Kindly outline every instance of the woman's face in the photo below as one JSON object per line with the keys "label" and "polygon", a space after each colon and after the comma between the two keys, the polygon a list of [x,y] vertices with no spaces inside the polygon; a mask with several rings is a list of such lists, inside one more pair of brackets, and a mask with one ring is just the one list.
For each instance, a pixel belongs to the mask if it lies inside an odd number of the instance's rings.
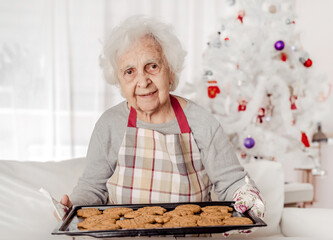
{"label": "woman's face", "polygon": [[162,49],[156,41],[150,37],[144,37],[133,45],[123,54],[119,56],[117,60],[118,68],[118,78],[120,82],[121,89],[130,106],[134,107],[136,110],[146,114],[152,114],[162,110],[170,105],[169,96],[169,87],[173,82],[174,77],[170,72],[166,61],[163,55]]}

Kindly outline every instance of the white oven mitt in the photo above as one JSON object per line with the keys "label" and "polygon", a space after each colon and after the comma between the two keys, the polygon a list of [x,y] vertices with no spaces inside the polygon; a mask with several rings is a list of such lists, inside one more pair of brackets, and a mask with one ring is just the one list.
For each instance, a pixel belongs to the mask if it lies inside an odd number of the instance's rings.
{"label": "white oven mitt", "polygon": [[[235,201],[234,208],[237,212],[243,213],[246,211],[251,211],[253,215],[254,215],[264,220],[265,205],[264,201],[261,195],[259,190],[253,185],[255,185],[253,181],[247,176],[246,175],[245,180],[246,184],[241,187],[235,192],[233,197],[233,201]],[[256,229],[254,228],[250,228],[252,229],[238,230],[234,230],[223,233],[224,236],[227,237],[231,235],[236,233],[247,234],[251,233]],[[252,182],[253,184],[250,183]]]}

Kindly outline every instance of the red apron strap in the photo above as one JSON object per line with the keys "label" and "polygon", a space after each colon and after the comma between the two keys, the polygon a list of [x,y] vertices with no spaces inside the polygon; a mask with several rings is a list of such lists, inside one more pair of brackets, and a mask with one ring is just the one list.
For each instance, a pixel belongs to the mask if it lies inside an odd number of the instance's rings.
{"label": "red apron strap", "polygon": [[[173,108],[179,125],[182,134],[183,133],[190,133],[191,131],[185,115],[178,101],[175,96],[170,95],[171,103],[171,104]],[[128,127],[136,127],[137,114],[136,110],[132,107],[131,108],[128,120]]]}
{"label": "red apron strap", "polygon": [[137,114],[136,110],[132,107],[131,106],[130,115],[129,113],[128,123],[127,127],[136,127]]}
{"label": "red apron strap", "polygon": [[190,133],[191,131],[185,115],[183,111],[181,106],[175,96],[170,95],[171,103],[173,108],[179,125],[182,134],[183,133]]}

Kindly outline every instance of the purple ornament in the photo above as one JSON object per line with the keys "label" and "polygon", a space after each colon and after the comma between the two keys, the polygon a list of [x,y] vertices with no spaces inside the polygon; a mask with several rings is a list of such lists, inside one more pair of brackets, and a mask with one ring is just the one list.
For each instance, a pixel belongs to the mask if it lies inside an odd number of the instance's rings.
{"label": "purple ornament", "polygon": [[280,51],[284,49],[285,45],[286,44],[282,41],[280,40],[276,42],[274,46],[276,50]]}
{"label": "purple ornament", "polygon": [[248,137],[244,139],[244,146],[249,149],[254,147],[255,143],[255,141],[252,137]]}

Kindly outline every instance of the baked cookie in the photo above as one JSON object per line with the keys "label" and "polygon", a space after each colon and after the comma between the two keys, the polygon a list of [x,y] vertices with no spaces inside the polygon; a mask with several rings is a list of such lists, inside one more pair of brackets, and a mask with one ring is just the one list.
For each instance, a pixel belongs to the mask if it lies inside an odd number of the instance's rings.
{"label": "baked cookie", "polygon": [[100,222],[104,220],[111,219],[113,218],[111,218],[107,215],[100,214],[102,215],[96,215],[89,217],[85,218],[84,221],[85,222],[91,222],[89,223],[94,222],[92,223],[97,222],[95,223]]}
{"label": "baked cookie", "polygon": [[97,208],[84,208],[77,210],[77,216],[86,218],[89,217],[96,215],[100,215],[101,213],[101,211]]}
{"label": "baked cookie", "polygon": [[144,214],[144,212],[134,211],[132,211],[124,214],[124,218],[130,219],[135,218]]}
{"label": "baked cookie", "polygon": [[105,219],[101,221],[100,224],[105,225],[115,224],[116,223],[116,219]]}
{"label": "baked cookie", "polygon": [[150,207],[146,207],[140,208],[136,211],[138,212],[142,212],[149,215],[163,215],[166,211],[166,209],[162,207],[158,206],[154,206]]}
{"label": "baked cookie", "polygon": [[163,216],[174,217],[185,216],[190,215],[194,215],[193,211],[191,210],[182,210],[180,209],[176,210],[177,209],[170,211],[163,214]]}
{"label": "baked cookie", "polygon": [[187,216],[182,216],[181,218],[188,221],[196,221],[202,218],[198,215],[185,215]]}
{"label": "baked cookie", "polygon": [[221,219],[207,218],[202,218],[198,220],[197,223],[198,226],[215,226],[224,225],[223,221]]}
{"label": "baked cookie", "polygon": [[170,220],[170,221],[164,224],[163,227],[193,227],[197,226],[197,220],[201,217],[193,215],[192,215],[189,215],[185,216],[181,216],[175,217],[171,219]]}
{"label": "baked cookie", "polygon": [[149,229],[158,228],[162,228],[162,224],[156,223],[154,224],[148,223],[144,225],[144,228]]}
{"label": "baked cookie", "polygon": [[182,227],[195,227],[197,226],[196,222],[186,221],[170,221],[168,222],[164,224],[163,223],[163,228],[167,228]]}
{"label": "baked cookie", "polygon": [[120,228],[125,229],[132,229],[143,228],[145,227],[145,223],[139,223],[135,221],[133,220],[135,219],[125,219],[123,220],[117,220],[116,222],[116,226],[117,224]]}
{"label": "baked cookie", "polygon": [[144,223],[142,224],[149,223],[153,223],[157,222],[155,220],[155,216],[153,215],[145,215],[145,214],[134,218],[133,221],[139,223],[139,224]]}
{"label": "baked cookie", "polygon": [[232,213],[225,212],[221,212],[217,211],[218,212],[203,212],[199,215],[203,218],[217,219],[221,219],[219,220],[230,218],[232,215]]}
{"label": "baked cookie", "polygon": [[120,219],[120,215],[118,213],[112,212],[104,212],[104,210],[102,215],[104,215],[108,217],[108,218],[115,219]]}
{"label": "baked cookie", "polygon": [[244,225],[253,224],[252,220],[246,217],[230,217],[230,218],[223,220],[224,225]]}
{"label": "baked cookie", "polygon": [[107,224],[115,224],[116,220],[108,217],[107,215],[96,215],[94,216],[93,216],[86,218],[82,221],[77,224],[78,227],[87,228],[88,228],[95,225],[100,224],[103,222],[105,222]]}
{"label": "baked cookie", "polygon": [[218,212],[216,211],[221,212],[232,212],[233,210],[234,209],[228,206],[205,206],[207,207],[203,207],[200,209],[204,212]]}
{"label": "baked cookie", "polygon": [[170,221],[171,217],[167,216],[156,216],[155,218],[155,222],[158,223],[162,224]]}
{"label": "baked cookie", "polygon": [[133,211],[133,209],[129,208],[119,207],[115,207],[113,208],[109,208],[103,211],[103,214],[111,214],[109,213],[117,214],[121,216],[122,216],[127,213]]}
{"label": "baked cookie", "polygon": [[199,205],[193,204],[182,204],[184,205],[179,205],[174,209],[177,210],[189,210],[193,212],[194,213],[199,213],[201,211],[201,207]]}

